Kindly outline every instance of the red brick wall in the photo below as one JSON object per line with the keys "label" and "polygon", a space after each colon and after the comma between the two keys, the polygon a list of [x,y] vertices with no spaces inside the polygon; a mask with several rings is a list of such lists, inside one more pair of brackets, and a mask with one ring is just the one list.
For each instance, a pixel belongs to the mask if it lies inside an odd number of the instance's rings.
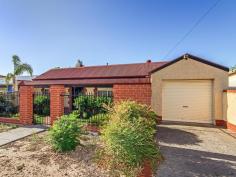
{"label": "red brick wall", "polygon": [[115,103],[116,101],[129,100],[135,101],[139,103],[144,104],[151,105],[151,84],[114,84],[113,87],[113,91],[114,99]]}
{"label": "red brick wall", "polygon": [[64,97],[61,95],[65,93],[65,89],[64,85],[51,85],[50,88],[50,112],[51,124],[53,124],[53,123],[56,119],[64,114]]}
{"label": "red brick wall", "polygon": [[227,123],[227,129],[231,130],[232,132],[236,132],[236,125],[232,124],[228,122]]}
{"label": "red brick wall", "polygon": [[227,121],[223,120],[215,120],[215,125],[217,126],[226,127],[227,125]]}
{"label": "red brick wall", "polygon": [[218,126],[224,127],[228,129],[233,132],[236,132],[236,125],[230,123],[224,120],[215,120],[215,125]]}
{"label": "red brick wall", "polygon": [[33,120],[33,87],[31,86],[20,86],[19,93],[19,99],[20,107],[19,105],[20,111],[20,121],[22,124],[26,124],[28,125],[32,124]]}
{"label": "red brick wall", "polygon": [[21,124],[20,119],[10,118],[0,117],[0,122],[3,123],[16,124]]}

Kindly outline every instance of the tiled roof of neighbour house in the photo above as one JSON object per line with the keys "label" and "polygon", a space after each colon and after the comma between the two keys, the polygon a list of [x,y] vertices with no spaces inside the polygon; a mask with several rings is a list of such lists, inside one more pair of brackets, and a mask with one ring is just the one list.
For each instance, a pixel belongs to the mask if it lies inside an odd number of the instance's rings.
{"label": "tiled roof of neighbour house", "polygon": [[19,81],[30,81],[37,77],[38,76],[33,75],[35,76],[16,76],[16,80]]}
{"label": "tiled roof of neighbour house", "polygon": [[149,76],[149,72],[168,63],[169,62],[145,62],[147,63],[126,64],[111,65],[97,66],[93,66],[74,68],[60,68],[52,69],[35,78],[34,81],[45,80],[59,80],[64,79],[62,80],[69,79],[96,79],[127,78],[144,78],[148,76]]}

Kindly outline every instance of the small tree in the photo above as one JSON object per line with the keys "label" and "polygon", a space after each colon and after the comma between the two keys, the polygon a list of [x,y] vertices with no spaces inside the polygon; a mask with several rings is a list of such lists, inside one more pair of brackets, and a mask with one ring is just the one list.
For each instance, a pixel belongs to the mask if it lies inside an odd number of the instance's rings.
{"label": "small tree", "polygon": [[236,72],[236,65],[230,68],[230,72]]}

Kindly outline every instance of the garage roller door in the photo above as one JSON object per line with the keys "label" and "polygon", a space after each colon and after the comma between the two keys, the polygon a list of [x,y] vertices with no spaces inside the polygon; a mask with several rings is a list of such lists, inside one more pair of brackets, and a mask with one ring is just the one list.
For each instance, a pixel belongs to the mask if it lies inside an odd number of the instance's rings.
{"label": "garage roller door", "polygon": [[162,89],[162,109],[163,115],[162,113],[163,120],[181,121],[188,122],[208,123],[212,123],[212,80],[179,80],[177,81],[164,81]]}

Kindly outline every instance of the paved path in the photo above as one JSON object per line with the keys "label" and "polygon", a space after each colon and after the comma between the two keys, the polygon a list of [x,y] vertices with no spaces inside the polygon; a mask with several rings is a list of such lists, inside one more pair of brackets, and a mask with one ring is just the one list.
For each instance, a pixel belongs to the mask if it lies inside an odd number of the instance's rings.
{"label": "paved path", "polygon": [[225,176],[236,177],[236,136],[224,130],[213,127],[208,127],[184,125],[170,125],[159,125],[158,137],[162,154],[163,154],[165,159],[158,169],[156,177],[206,177]]}
{"label": "paved path", "polygon": [[33,125],[35,126],[27,126],[21,127],[14,129],[12,129],[8,131],[0,133],[0,146],[4,145],[17,140],[33,134],[35,133],[39,133],[40,132],[45,131],[46,127],[41,126],[37,125]]}

